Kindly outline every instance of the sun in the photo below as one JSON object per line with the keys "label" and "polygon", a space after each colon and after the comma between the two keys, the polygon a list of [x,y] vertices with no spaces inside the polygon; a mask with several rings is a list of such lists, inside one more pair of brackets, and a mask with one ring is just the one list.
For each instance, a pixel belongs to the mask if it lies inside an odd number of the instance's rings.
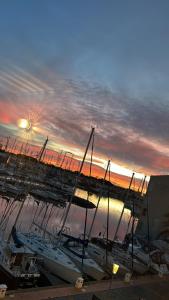
{"label": "sun", "polygon": [[40,108],[35,106],[34,107],[30,107],[32,108],[27,107],[26,112],[25,111],[24,115],[20,115],[20,118],[17,119],[17,123],[18,131],[19,136],[27,140],[32,140],[39,131],[40,130],[39,125],[40,127],[40,122],[39,122],[42,117],[42,112]]}
{"label": "sun", "polygon": [[31,120],[25,119],[21,118],[23,119],[19,119],[17,123],[18,123],[18,127],[22,129],[24,129],[28,131],[31,129],[32,125],[30,121]]}

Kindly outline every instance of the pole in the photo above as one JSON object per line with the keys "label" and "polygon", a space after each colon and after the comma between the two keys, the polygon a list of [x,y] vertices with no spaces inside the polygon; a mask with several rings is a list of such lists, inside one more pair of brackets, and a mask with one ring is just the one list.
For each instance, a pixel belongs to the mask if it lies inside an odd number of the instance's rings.
{"label": "pole", "polygon": [[104,177],[103,182],[102,189],[100,195],[98,199],[97,205],[95,211],[92,222],[88,236],[88,239],[90,239],[92,230],[94,225],[95,220],[98,209],[99,204],[102,196],[103,194],[103,189],[105,181],[109,167],[110,163],[110,160],[108,160],[107,166]]}
{"label": "pole", "polygon": [[[25,198],[22,202],[17,215],[14,223],[13,228],[15,227],[17,223],[21,212],[25,202],[26,198],[25,196]],[[8,237],[7,243],[9,243],[10,239],[11,239],[12,231],[12,229]]]}
{"label": "pole", "polygon": [[134,197],[132,197],[132,231],[131,229],[132,236],[132,274],[133,272],[133,268],[134,264],[133,263],[134,263],[133,259],[134,255],[134,231],[135,217],[135,208]]}
{"label": "pole", "polygon": [[[106,265],[107,267],[108,259],[108,249],[109,233],[109,221],[110,205],[110,190],[108,186],[108,201],[107,216],[107,223],[106,238],[106,243],[107,241],[106,250]],[[109,183],[110,181],[110,165],[109,167]]]}
{"label": "pole", "polygon": [[63,222],[61,228],[59,235],[57,246],[58,246],[61,240],[62,233],[64,229],[64,228],[68,215],[73,199],[75,191],[76,190],[78,181],[81,174],[86,157],[90,144],[92,137],[94,133],[95,128],[92,128],[88,142],[86,148],[83,158],[82,162],[81,163],[79,172],[76,178],[75,184],[73,189],[71,197],[67,208]]}
{"label": "pole", "polygon": [[41,162],[42,157],[44,152],[46,148],[46,146],[48,142],[48,136],[47,139],[46,139],[44,144],[39,154],[39,157],[38,162]]}
{"label": "pole", "polygon": [[141,192],[141,196],[143,192],[146,179],[147,176],[145,174],[144,178],[141,189],[141,190],[140,194]]}
{"label": "pole", "polygon": [[[85,246],[86,234],[87,225],[88,213],[88,209],[86,208],[85,218],[84,231],[84,235],[83,233],[84,237],[83,249],[82,260],[82,272],[83,270],[83,266],[85,255],[85,248],[86,244]],[[89,175],[91,178],[92,170],[93,154],[94,146],[94,135],[93,133],[92,142],[91,157],[90,166]],[[87,200],[88,201],[89,199],[89,193],[88,191]]]}
{"label": "pole", "polygon": [[131,187],[135,173],[133,173],[129,184],[129,188],[128,188],[126,196],[124,201],[124,205],[121,213],[117,227],[115,233],[113,241],[116,239],[118,231],[119,231],[119,229],[123,215],[124,214],[125,204],[128,199],[130,190],[131,190]]}
{"label": "pole", "polygon": [[10,139],[10,135],[8,138],[7,136],[6,146],[5,144],[5,149],[4,149],[7,153],[9,141]]}

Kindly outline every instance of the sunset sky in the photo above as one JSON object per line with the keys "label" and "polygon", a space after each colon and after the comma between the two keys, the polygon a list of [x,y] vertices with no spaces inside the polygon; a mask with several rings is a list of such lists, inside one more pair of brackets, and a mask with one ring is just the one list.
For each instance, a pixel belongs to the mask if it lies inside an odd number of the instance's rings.
{"label": "sunset sky", "polygon": [[95,150],[95,163],[105,168],[107,159],[112,159],[112,170],[120,174],[129,175],[134,171],[144,174],[168,174],[169,170],[169,20],[169,1],[144,0],[140,1],[136,0],[130,1],[96,0],[0,0],[0,136],[22,136],[22,131],[18,128],[17,121],[21,118],[30,118],[33,124],[33,131],[29,138],[31,143],[42,144],[48,134],[49,138],[49,148],[55,150],[63,149],[73,152],[78,157],[82,155],[91,127],[96,125]]}

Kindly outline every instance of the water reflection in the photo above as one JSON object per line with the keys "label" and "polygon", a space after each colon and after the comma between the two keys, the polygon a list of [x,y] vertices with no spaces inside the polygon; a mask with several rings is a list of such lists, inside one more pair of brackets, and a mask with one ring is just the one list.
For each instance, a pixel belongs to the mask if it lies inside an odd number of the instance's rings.
{"label": "water reflection", "polygon": [[[61,225],[64,215],[65,209],[52,206],[52,204],[47,204],[43,202],[36,202],[32,196],[28,196],[25,202],[23,210],[18,221],[17,227],[23,231],[29,231],[32,222],[36,213],[35,223],[46,227],[47,223],[47,230],[55,234],[56,232],[56,228]],[[85,209],[72,204],[66,223],[66,227],[70,229],[70,232],[76,236],[82,235],[84,229],[85,213]],[[96,236],[100,233],[105,236],[106,232],[107,205],[108,203],[107,198],[101,198],[99,207],[95,222],[92,233],[92,236]],[[109,231],[109,238],[113,239],[117,225],[123,206],[123,202],[116,199],[110,198],[110,208]],[[1,227],[5,237],[9,234],[15,219],[20,206],[22,202],[15,201],[11,209],[11,211],[7,219]],[[121,239],[123,239],[126,232],[127,225],[130,217],[130,211],[127,209],[125,209],[121,225],[119,229],[118,236]],[[89,232],[95,209],[88,209],[87,233]],[[7,206],[7,201],[1,198],[0,199],[0,211],[2,216],[5,210],[6,204]],[[87,199],[87,192],[78,188],[75,195]],[[93,194],[88,199],[96,205],[98,198],[97,196]],[[43,224],[42,223],[44,215],[45,217]]]}

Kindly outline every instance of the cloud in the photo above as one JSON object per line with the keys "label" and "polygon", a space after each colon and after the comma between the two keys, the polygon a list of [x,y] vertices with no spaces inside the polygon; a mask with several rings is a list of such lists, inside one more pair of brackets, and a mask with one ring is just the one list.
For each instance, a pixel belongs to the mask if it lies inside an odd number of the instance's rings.
{"label": "cloud", "polygon": [[[46,80],[24,71],[24,70],[14,66],[9,70],[4,70],[0,72],[0,84],[3,88],[0,97],[0,120],[1,124],[15,125],[18,118],[30,115],[37,119],[37,131],[36,140],[41,140],[40,135],[44,136],[48,135],[51,142],[52,148],[58,148],[65,147],[76,153],[77,157],[82,155],[92,125],[96,125],[95,152],[95,160],[100,159],[105,162],[109,157],[115,162],[125,167],[139,171],[151,173],[167,173],[169,168],[169,159],[167,151],[168,143],[169,121],[169,106],[165,98],[161,99],[150,97],[133,97],[121,90],[115,92],[111,89],[97,84],[93,84],[87,81],[66,79],[54,74],[46,69]],[[5,128],[1,126],[0,131],[2,135]]]}

